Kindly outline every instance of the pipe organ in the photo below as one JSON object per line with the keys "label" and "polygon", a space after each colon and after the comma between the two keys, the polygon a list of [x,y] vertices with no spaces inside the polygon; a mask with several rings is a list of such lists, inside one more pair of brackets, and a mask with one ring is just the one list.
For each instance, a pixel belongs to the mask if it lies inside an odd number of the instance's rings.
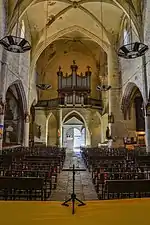
{"label": "pipe organ", "polygon": [[78,67],[75,62],[75,59],[70,67],[71,69],[71,74],[66,74],[64,75],[61,69],[61,67],[59,67],[59,71],[57,72],[58,78],[58,97],[60,98],[64,98],[64,102],[66,106],[68,104],[72,104],[74,105],[79,104],[83,105],[86,98],[87,99],[89,97],[91,90],[91,75],[90,66],[87,66],[87,71],[83,74],[82,72],[79,76],[78,71]]}

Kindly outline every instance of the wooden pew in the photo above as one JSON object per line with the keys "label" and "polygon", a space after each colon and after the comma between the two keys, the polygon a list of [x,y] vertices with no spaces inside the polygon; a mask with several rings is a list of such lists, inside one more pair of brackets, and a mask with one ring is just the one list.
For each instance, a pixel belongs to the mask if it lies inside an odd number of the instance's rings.
{"label": "wooden pew", "polygon": [[[112,200],[116,194],[117,199],[118,198],[122,198],[124,194],[129,198],[132,197],[136,198],[136,197],[140,198],[139,197],[145,196],[143,197],[150,196],[150,180],[107,180],[104,189],[103,198],[106,199],[110,199],[111,196]],[[106,196],[105,194],[106,192]]]}
{"label": "wooden pew", "polygon": [[50,196],[50,192],[51,190],[47,186],[44,181],[44,179],[40,178],[16,177],[0,177],[0,197],[1,199],[10,200],[15,200],[19,199],[26,200],[39,200],[39,199],[43,201],[44,200]]}
{"label": "wooden pew", "polygon": [[140,156],[136,156],[136,162],[141,165],[145,165],[150,166],[150,155],[138,155]]}
{"label": "wooden pew", "polygon": [[[50,193],[52,189],[56,189],[57,181],[57,175],[60,171],[62,168],[65,157],[65,152],[66,154],[65,148],[61,148],[49,146],[50,147],[38,147],[28,148],[22,147],[4,150],[2,155],[0,157],[0,176],[4,179],[6,175],[9,180],[12,178],[13,179],[12,183],[17,183],[19,179],[29,179],[34,177],[35,179],[38,178],[42,179],[44,183],[44,187],[49,190],[48,195]],[[9,193],[9,199],[11,196],[10,192],[7,191],[8,195]],[[17,195],[18,193],[20,191],[17,191]],[[2,189],[2,193],[4,194],[3,191]],[[5,181],[6,183],[6,178]]]}
{"label": "wooden pew", "polygon": [[53,164],[49,161],[42,161],[38,160],[34,161],[30,160],[32,161],[23,161],[23,162],[18,164],[16,163],[12,166],[11,170],[5,171],[5,174],[3,175],[12,176],[28,177],[30,176],[39,177],[43,177],[43,179],[47,179],[51,180],[51,187],[52,189],[56,189],[57,183],[57,179],[59,171],[59,168],[56,167],[58,167],[57,164]]}

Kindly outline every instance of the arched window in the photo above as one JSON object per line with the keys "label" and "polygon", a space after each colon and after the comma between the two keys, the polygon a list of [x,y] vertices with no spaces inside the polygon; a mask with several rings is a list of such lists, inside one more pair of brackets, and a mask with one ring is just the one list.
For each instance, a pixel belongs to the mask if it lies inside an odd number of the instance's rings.
{"label": "arched window", "polygon": [[20,37],[23,38],[25,37],[25,25],[24,20],[22,20],[21,25],[21,32]]}

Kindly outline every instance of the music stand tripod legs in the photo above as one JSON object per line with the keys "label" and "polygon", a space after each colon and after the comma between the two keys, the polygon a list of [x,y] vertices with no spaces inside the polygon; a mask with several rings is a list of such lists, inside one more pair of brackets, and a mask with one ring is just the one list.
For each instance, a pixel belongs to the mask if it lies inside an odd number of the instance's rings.
{"label": "music stand tripod legs", "polygon": [[72,171],[73,173],[73,190],[70,198],[63,203],[62,204],[63,206],[67,206],[67,207],[70,205],[66,204],[71,201],[72,201],[72,214],[76,213],[75,212],[75,201],[79,202],[80,204],[77,206],[84,206],[85,204],[85,203],[81,201],[81,200],[76,197],[75,190],[75,172],[78,171],[87,171],[84,169],[75,169],[75,168],[74,164],[72,169],[63,169],[63,171]]}

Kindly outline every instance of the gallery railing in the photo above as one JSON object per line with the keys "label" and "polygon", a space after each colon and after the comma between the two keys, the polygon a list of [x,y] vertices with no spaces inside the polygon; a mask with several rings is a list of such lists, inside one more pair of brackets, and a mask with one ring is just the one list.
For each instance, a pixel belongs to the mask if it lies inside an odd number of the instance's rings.
{"label": "gallery railing", "polygon": [[95,108],[102,109],[102,101],[100,100],[95,99],[91,98],[73,98],[73,96],[71,97],[64,99],[66,98],[58,98],[47,100],[42,100],[38,101],[37,105],[35,106],[37,107],[48,108],[50,109],[60,107],[86,107],[84,108],[88,107],[92,107]]}

